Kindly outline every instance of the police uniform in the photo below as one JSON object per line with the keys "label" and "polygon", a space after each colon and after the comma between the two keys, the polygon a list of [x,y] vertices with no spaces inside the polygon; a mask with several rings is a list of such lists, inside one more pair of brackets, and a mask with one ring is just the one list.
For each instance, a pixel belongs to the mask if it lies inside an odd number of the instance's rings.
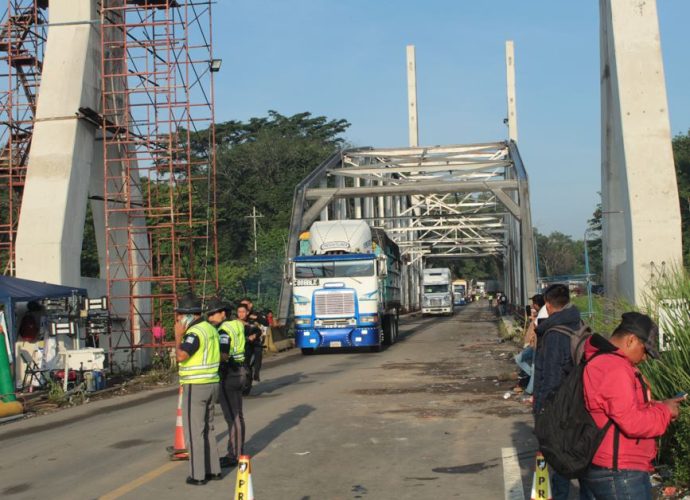
{"label": "police uniform", "polygon": [[248,311],[246,335],[256,334],[256,339],[252,342],[248,342],[247,350],[248,354],[251,350],[251,355],[248,360],[253,381],[260,382],[260,371],[262,366],[263,348],[264,328],[268,327],[268,322],[263,314],[253,310]]}
{"label": "police uniform", "polygon": [[[190,476],[187,483],[203,484],[206,480],[220,478],[220,467],[213,421],[215,405],[218,399],[220,353],[218,332],[212,325],[200,317],[188,326],[179,348],[188,354],[189,358],[179,363],[179,376],[183,391],[183,420],[187,445],[190,452]],[[178,312],[188,312],[182,310],[178,308]]]}
{"label": "police uniform", "polygon": [[247,377],[247,371],[245,365],[245,343],[244,324],[238,320],[226,320],[218,326],[220,341],[220,353],[228,355],[228,360],[221,363],[220,401],[222,410],[227,423],[229,436],[227,450],[227,457],[221,458],[221,465],[230,467],[236,464],[239,456],[244,454],[245,426],[243,411],[242,391],[246,383]]}

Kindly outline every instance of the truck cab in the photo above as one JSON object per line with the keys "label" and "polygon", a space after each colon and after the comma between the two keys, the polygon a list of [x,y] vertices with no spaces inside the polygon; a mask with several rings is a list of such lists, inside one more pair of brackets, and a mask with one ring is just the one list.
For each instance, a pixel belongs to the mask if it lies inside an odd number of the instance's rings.
{"label": "truck cab", "polygon": [[397,339],[398,325],[398,310],[400,306],[400,260],[396,245],[381,230],[373,231],[365,221],[328,221],[314,223],[309,231],[310,247],[309,254],[295,257],[291,266],[296,345],[307,355],[320,348],[365,347],[378,351],[382,344],[391,344]]}
{"label": "truck cab", "polygon": [[430,269],[424,269],[422,288],[422,314],[443,314],[452,315],[454,311],[453,308],[453,292],[451,284],[452,278],[450,269],[446,268],[432,268]]}

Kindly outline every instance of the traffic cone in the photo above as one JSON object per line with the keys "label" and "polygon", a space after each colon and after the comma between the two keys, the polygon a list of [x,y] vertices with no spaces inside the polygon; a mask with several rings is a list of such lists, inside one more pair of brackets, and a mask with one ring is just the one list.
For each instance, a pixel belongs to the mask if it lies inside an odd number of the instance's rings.
{"label": "traffic cone", "polygon": [[186,447],[183,424],[182,413],[182,409],[183,387],[180,385],[179,391],[174,442],[173,446],[166,448],[170,455],[170,460],[174,461],[187,460],[189,459],[189,453]]}
{"label": "traffic cone", "polygon": [[246,455],[240,455],[238,462],[237,476],[234,500],[254,500],[254,496],[251,475],[250,457]]}
{"label": "traffic cone", "polygon": [[548,469],[545,459],[541,452],[537,452],[535,463],[535,471],[533,477],[533,484],[531,494],[531,500],[552,500],[552,497],[550,481]]}

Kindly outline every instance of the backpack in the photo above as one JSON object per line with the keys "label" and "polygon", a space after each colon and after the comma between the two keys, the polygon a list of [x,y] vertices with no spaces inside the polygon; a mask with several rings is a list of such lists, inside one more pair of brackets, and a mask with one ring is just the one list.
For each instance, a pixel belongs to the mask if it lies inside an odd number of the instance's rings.
{"label": "backpack", "polygon": [[[588,360],[581,362],[568,374],[559,388],[547,397],[542,409],[535,417],[535,433],[539,443],[539,447],[547,462],[556,472],[569,479],[581,477],[587,470],[601,442],[613,422],[610,418],[603,428],[599,429],[585,406],[583,376],[584,370],[589,361],[600,355],[609,353],[598,351]],[[617,469],[619,431],[616,426],[614,434],[614,469]]]}
{"label": "backpack", "polygon": [[584,346],[585,342],[593,333],[590,327],[581,321],[580,326],[578,330],[574,330],[563,325],[560,325],[549,328],[548,333],[553,331],[567,335],[570,339],[570,348],[574,366],[578,366],[582,359],[584,354]]}

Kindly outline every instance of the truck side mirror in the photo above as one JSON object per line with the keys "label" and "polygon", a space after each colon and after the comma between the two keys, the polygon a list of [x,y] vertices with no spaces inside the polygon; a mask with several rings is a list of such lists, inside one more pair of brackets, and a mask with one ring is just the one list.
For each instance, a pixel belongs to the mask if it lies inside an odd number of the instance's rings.
{"label": "truck side mirror", "polygon": [[379,272],[378,273],[379,276],[383,277],[387,276],[388,272],[387,265],[387,260],[385,256],[383,258],[379,258],[377,261],[378,268]]}

